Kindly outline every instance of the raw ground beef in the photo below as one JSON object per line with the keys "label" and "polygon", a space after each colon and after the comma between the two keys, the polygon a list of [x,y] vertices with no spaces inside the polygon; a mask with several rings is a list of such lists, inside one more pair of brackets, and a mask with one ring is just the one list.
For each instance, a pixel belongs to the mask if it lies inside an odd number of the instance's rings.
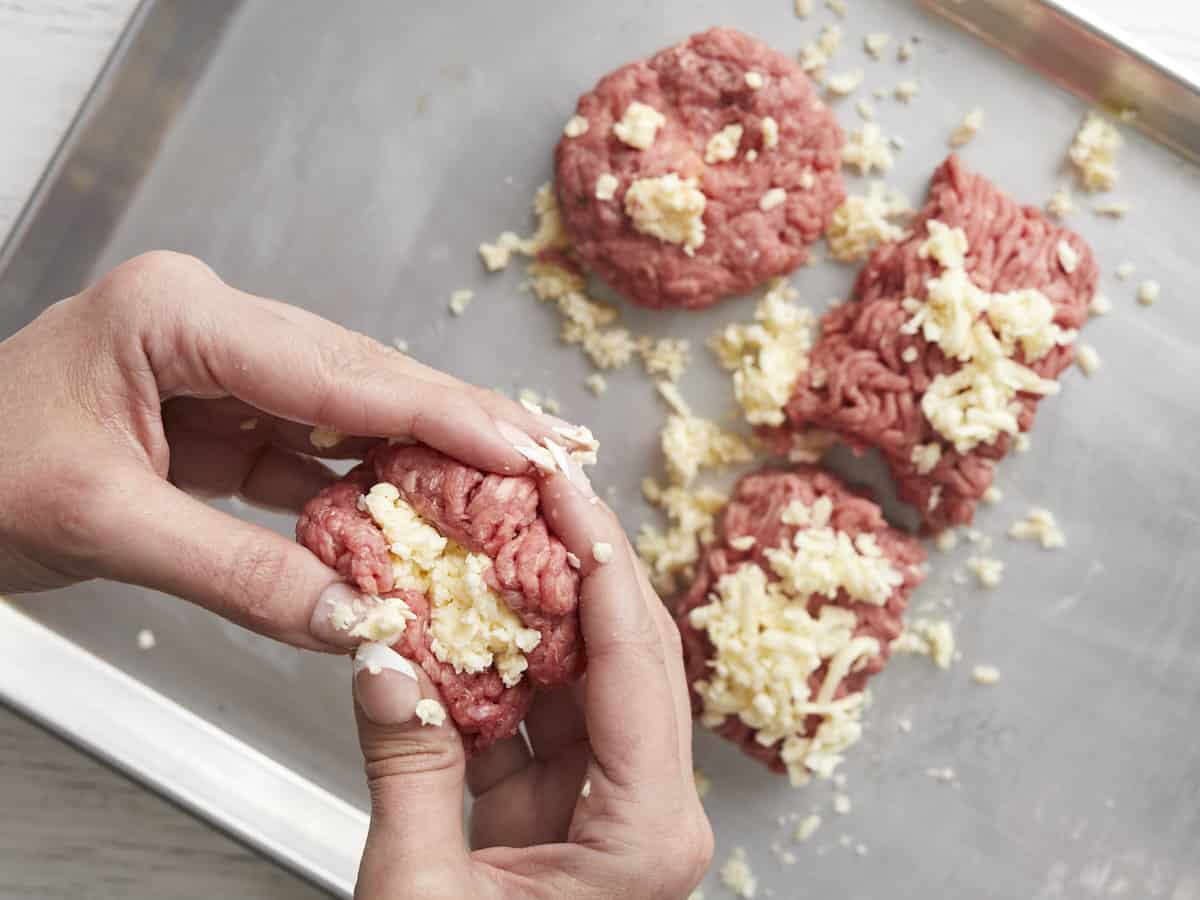
{"label": "raw ground beef", "polygon": [[[577,114],[589,120],[588,132],[578,137],[563,137],[556,150],[556,187],[564,225],[581,258],[622,295],[643,306],[701,308],[799,267],[845,194],[839,172],[843,133],[798,63],[756,39],[727,28],[715,28],[609,74],[578,101]],[[624,192],[635,179],[672,173],[698,177],[706,200],[704,243],[689,257],[680,246],[637,232],[623,210]],[[634,99],[653,107],[667,118],[651,148],[641,151],[620,141],[610,131]],[[704,162],[708,139],[732,123],[744,128],[736,158],[709,165]],[[605,172],[616,176],[620,183],[611,201],[595,198],[596,178]],[[768,150],[763,145],[763,117],[773,117],[779,125],[778,146]],[[786,202],[765,212],[758,203],[769,188],[786,189]],[[766,81],[757,91],[746,84],[746,72],[759,72]],[[753,163],[745,158],[750,149],[758,153]],[[810,170],[812,186],[801,187]]]}
{"label": "raw ground beef", "polygon": [[[694,628],[687,619],[690,611],[709,602],[708,597],[720,577],[751,561],[764,570],[772,581],[777,580],[766,559],[765,549],[789,545],[798,527],[782,523],[782,512],[796,499],[810,506],[823,495],[834,504],[829,526],[853,537],[866,532],[874,536],[883,554],[904,578],[883,606],[855,601],[842,592],[833,601],[821,596],[811,597],[806,610],[815,617],[824,605],[833,604],[853,611],[859,621],[854,636],[871,636],[879,642],[880,651],[864,668],[846,675],[834,699],[864,690],[870,678],[883,669],[890,655],[890,645],[903,631],[902,619],[910,594],[924,578],[921,567],[926,555],[916,539],[887,525],[878,506],[828,472],[813,466],[800,466],[785,470],[767,470],[742,477],[722,514],[715,540],[702,549],[695,581],[675,604],[676,620],[682,636],[688,686],[708,676],[708,662],[714,650],[705,632]],[[775,771],[783,773],[786,769],[780,757],[780,744],[765,747],[755,741],[755,731],[732,715],[714,730]],[[824,665],[809,678],[810,689],[815,697],[824,681],[826,670]],[[756,542],[747,550],[737,550],[730,542],[745,536],[753,536]],[[811,736],[822,721],[818,715],[808,718],[806,736]],[[694,715],[702,713],[703,703],[694,691],[691,695]]]}
{"label": "raw ground beef", "polygon": [[[904,297],[924,298],[926,280],[938,273],[936,261],[919,257],[918,249],[927,237],[926,221],[933,219],[964,230],[968,240],[967,272],[976,286],[993,293],[1036,287],[1054,304],[1056,325],[1075,330],[1085,323],[1099,273],[1092,252],[1079,235],[1048,220],[1037,207],[1020,206],[981,175],[971,173],[952,155],[934,172],[927,203],[911,223],[909,238],[877,248],[857,278],[853,300],[830,310],[822,319],[822,330],[787,407],[787,431],[798,433],[814,429],[833,433],[857,450],[877,446],[886,457],[901,498],[915,506],[931,531],[971,522],[976,504],[992,482],[994,464],[1008,453],[1013,441],[1007,434],[960,454],[934,430],[921,411],[920,398],[935,376],[958,369],[936,345],[899,331],[910,315],[900,307]],[[1045,378],[1055,378],[1074,361],[1074,349],[1070,346],[1056,346],[1029,367]],[[939,443],[942,457],[930,472],[919,475],[911,457],[916,444]],[[1030,429],[1040,396],[1019,393],[1021,431]],[[1058,262],[1057,245],[1064,240],[1079,254],[1076,270],[1068,275]],[[918,355],[912,363],[903,362],[902,353],[911,346]]]}
{"label": "raw ground beef", "polygon": [[[421,666],[438,688],[470,754],[514,733],[531,703],[534,690],[556,688],[580,676],[585,663],[578,623],[579,575],[567,562],[565,546],[549,532],[538,508],[539,493],[532,477],[509,477],[483,473],[423,446],[381,444],[371,451],[364,463],[310,500],[297,523],[297,539],[366,594],[403,599],[416,615],[394,648]],[[428,600],[414,591],[393,591],[393,572],[385,538],[368,514],[357,507],[359,498],[380,482],[391,482],[413,508],[442,534],[473,552],[487,554],[493,562],[488,581],[526,626],[542,633],[538,646],[526,655],[529,667],[519,684],[506,688],[494,667],[477,674],[459,673],[432,654]]]}

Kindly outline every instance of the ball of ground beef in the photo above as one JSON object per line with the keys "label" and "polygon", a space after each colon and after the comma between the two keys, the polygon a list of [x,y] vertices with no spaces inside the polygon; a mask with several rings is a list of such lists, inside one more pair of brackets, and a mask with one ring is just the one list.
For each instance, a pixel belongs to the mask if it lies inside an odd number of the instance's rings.
{"label": "ball of ground beef", "polygon": [[[702,308],[800,267],[845,194],[839,173],[843,133],[797,62],[735,29],[715,28],[609,74],[577,102],[577,116],[587,121],[587,130],[576,136],[563,135],[556,152],[556,188],[564,225],[578,254],[599,276],[634,303],[653,308]],[[635,181],[672,174],[696,179],[705,198],[703,243],[692,250],[637,230],[626,210],[626,193]],[[651,145],[643,150],[622,141],[614,129],[634,101],[654,108],[664,119]],[[709,141],[725,130],[726,152],[708,155]],[[741,130],[732,157],[728,148],[737,129]]]}
{"label": "ball of ground beef", "polygon": [[[711,676],[714,648],[706,631],[694,626],[689,614],[710,602],[719,579],[749,564],[763,569],[769,583],[779,580],[767,556],[771,549],[790,547],[800,526],[787,522],[785,512],[796,500],[811,508],[822,497],[831,504],[829,527],[854,539],[868,534],[900,578],[882,604],[858,601],[839,590],[832,598],[815,593],[807,598],[806,611],[816,619],[824,606],[833,605],[851,611],[857,623],[852,636],[876,639],[879,651],[867,659],[866,665],[848,672],[833,695],[834,701],[864,690],[870,678],[883,669],[890,656],[890,644],[903,632],[903,616],[911,593],[923,579],[924,552],[915,538],[889,526],[875,503],[828,472],[813,466],[799,466],[786,470],[766,470],[742,477],[721,515],[715,539],[702,548],[694,582],[675,604],[676,620],[682,636],[686,671],[695,716],[704,713],[704,703],[695,684]],[[786,772],[782,740],[767,744],[758,741],[758,732],[735,715],[728,715],[714,730],[778,773]],[[807,679],[811,695],[817,697],[828,672],[828,658]],[[812,738],[822,721],[820,714],[806,717],[803,737]]]}
{"label": "ball of ground beef", "polygon": [[[1065,330],[1079,329],[1087,320],[1089,303],[1099,278],[1093,253],[1079,235],[1049,220],[1037,207],[1022,206],[951,155],[933,174],[927,202],[911,223],[907,239],[877,247],[857,279],[852,300],[831,309],[822,319],[822,330],[786,409],[788,432],[830,431],[857,450],[878,447],[889,465],[900,497],[915,506],[928,530],[970,523],[978,501],[991,485],[995,463],[1009,452],[1014,438],[1004,433],[961,454],[934,429],[922,411],[921,398],[935,377],[960,368],[938,346],[900,329],[911,316],[903,307],[904,298],[925,298],[928,280],[937,274],[938,264],[918,251],[927,238],[926,223],[932,220],[963,229],[969,242],[965,268],[973,284],[991,293],[1037,288],[1053,305],[1054,323]],[[1056,379],[1074,360],[1073,346],[1061,344],[1027,366],[1043,378]],[[1041,395],[1017,393],[1019,430],[1030,430]],[[914,458],[914,448],[936,444],[938,459],[927,472]],[[1070,273],[1061,265],[1059,245],[1065,243],[1078,257]]]}
{"label": "ball of ground beef", "polygon": [[[514,733],[529,707],[535,690],[555,689],[579,677],[585,664],[577,612],[580,580],[561,541],[551,534],[539,511],[539,492],[533,477],[486,474],[423,446],[381,444],[371,451],[364,463],[310,500],[297,523],[297,539],[367,595],[403,599],[415,615],[394,646],[397,651],[421,666],[438,688],[470,754]],[[394,485],[408,504],[437,531],[473,553],[486,554],[493,563],[486,576],[489,585],[528,628],[540,632],[539,644],[525,655],[529,666],[520,682],[507,688],[494,667],[477,673],[459,672],[432,653],[429,602],[420,592],[393,589],[393,566],[384,535],[368,513],[360,509],[360,498],[382,481]]]}

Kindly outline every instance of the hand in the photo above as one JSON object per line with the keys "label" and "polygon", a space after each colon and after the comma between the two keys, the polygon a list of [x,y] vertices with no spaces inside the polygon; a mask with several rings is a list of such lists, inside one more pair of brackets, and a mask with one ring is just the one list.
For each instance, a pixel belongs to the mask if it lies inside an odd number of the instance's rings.
{"label": "hand", "polygon": [[309,438],[314,425],[355,436],[413,438],[480,468],[510,475],[530,469],[511,441],[553,437],[554,420],[531,414],[517,404],[434,371],[377,342],[294,307],[233,290],[198,260],[160,251],[128,261],[82,293],[51,306],[34,322],[0,344],[0,466],[0,593],[39,590],[101,575],[179,595],[253,630],[305,648],[332,649],[352,644],[330,624],[327,611],[355,594],[307,550],[271,531],[227,516],[183,492],[209,496],[236,494],[264,506],[294,511],[335,476],[314,457],[356,457],[369,442],[360,437],[342,439],[332,448],[318,449]]}
{"label": "hand", "polygon": [[[695,788],[691,757],[691,718],[678,632],[645,578],[616,518],[557,473],[542,486],[542,510],[553,530],[583,562],[580,613],[589,669],[573,690],[539,694],[525,722],[530,742],[514,735],[466,763],[458,733],[449,721],[439,727],[422,726],[413,717],[417,700],[439,696],[423,672],[394,654],[396,669],[357,667],[354,680],[358,725],[372,801],[371,824],[356,891],[357,900],[525,898],[606,898],[683,900],[701,879],[712,854],[712,835]],[[463,837],[462,805],[464,783],[475,797],[468,850]],[[591,548],[599,541],[613,546],[612,561],[597,565]]]}

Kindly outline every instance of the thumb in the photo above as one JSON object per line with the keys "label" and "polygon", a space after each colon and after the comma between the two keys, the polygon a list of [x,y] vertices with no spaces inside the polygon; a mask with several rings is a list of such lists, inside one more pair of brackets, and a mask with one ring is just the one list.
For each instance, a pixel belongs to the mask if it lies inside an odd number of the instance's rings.
{"label": "thumb", "polygon": [[357,723],[371,798],[371,823],[360,871],[356,897],[408,896],[431,879],[446,885],[467,865],[467,853],[463,825],[465,758],[461,740],[439,699],[437,689],[422,670],[384,644],[371,642],[359,646],[354,659],[354,690]]}

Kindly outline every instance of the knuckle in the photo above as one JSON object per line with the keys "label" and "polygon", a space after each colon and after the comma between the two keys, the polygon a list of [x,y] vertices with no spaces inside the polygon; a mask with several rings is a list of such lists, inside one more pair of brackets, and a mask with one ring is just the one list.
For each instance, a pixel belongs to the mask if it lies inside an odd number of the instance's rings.
{"label": "knuckle", "polygon": [[426,777],[455,772],[464,764],[464,755],[461,743],[452,727],[429,729],[414,723],[399,731],[365,740],[363,747],[367,780],[373,803],[376,808],[390,808],[389,797],[394,791],[401,790],[416,776]]}
{"label": "knuckle", "polygon": [[217,578],[222,578],[220,592],[224,599],[230,616],[253,630],[260,632],[270,630],[278,617],[278,597],[291,595],[288,560],[268,536],[252,535],[238,545],[227,571]]}
{"label": "knuckle", "polygon": [[[88,292],[90,299],[105,312],[122,311],[137,308],[147,304],[167,302],[179,295],[176,287],[217,279],[215,273],[202,261],[186,254],[171,251],[157,250],[143,253],[119,265],[100,280]],[[164,291],[164,285],[168,285],[172,288]]]}
{"label": "knuckle", "polygon": [[318,341],[312,356],[312,383],[316,400],[315,413],[321,421],[332,420],[334,408],[343,408],[361,393],[358,389],[379,377],[381,370],[388,365],[388,355],[382,345],[365,335],[343,328],[333,339]]}

